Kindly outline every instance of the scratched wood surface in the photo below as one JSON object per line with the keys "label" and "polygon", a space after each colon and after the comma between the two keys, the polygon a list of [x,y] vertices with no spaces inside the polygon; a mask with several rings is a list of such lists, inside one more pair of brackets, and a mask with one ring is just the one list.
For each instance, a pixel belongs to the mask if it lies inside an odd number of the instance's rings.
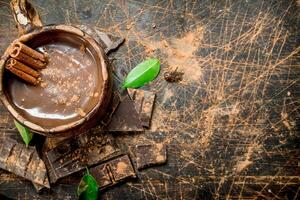
{"label": "scratched wood surface", "polygon": [[[162,71],[154,82],[143,88],[158,93],[150,132],[140,134],[120,134],[115,136],[121,145],[130,153],[130,149],[133,144],[163,142],[168,145],[168,164],[138,172],[138,179],[124,183],[101,193],[101,199],[283,199],[299,199],[300,173],[299,155],[300,137],[299,133],[300,117],[300,56],[300,5],[297,1],[287,0],[169,0],[147,0],[142,1],[132,0],[84,0],[48,1],[32,0],[45,24],[87,24],[126,38],[125,44],[114,54],[116,70],[128,71],[147,57],[158,57],[162,62]],[[36,193],[31,183],[6,172],[0,170],[0,194],[13,199],[74,199],[79,176],[74,175],[61,181],[53,187],[51,192]],[[9,9],[8,1],[0,0],[0,52],[2,53],[7,46],[17,35],[13,19]],[[1,131],[1,142],[5,142],[5,136],[20,139],[13,127],[9,115],[1,105],[0,127]],[[168,84],[163,78],[163,73],[175,69],[184,73],[183,82]]]}

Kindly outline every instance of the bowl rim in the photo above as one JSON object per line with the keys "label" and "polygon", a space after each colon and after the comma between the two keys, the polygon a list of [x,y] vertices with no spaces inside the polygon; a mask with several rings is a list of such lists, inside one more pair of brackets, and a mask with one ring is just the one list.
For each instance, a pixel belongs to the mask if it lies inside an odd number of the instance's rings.
{"label": "bowl rim", "polygon": [[[74,128],[79,126],[93,117],[102,106],[102,104],[105,104],[105,99],[110,86],[109,81],[109,71],[107,62],[107,58],[104,51],[98,43],[90,36],[81,30],[73,26],[69,25],[50,25],[48,26],[44,26],[29,33],[25,34],[13,41],[5,51],[0,61],[0,99],[5,107],[14,118],[19,122],[34,132],[39,133],[43,135],[49,135],[47,134],[55,135],[59,133],[67,132]],[[35,38],[34,37],[38,35],[50,31],[60,31],[69,33],[74,34],[80,37],[89,43],[95,51],[97,55],[100,60],[101,66],[97,65],[98,67],[102,67],[100,74],[102,75],[103,82],[103,86],[100,92],[99,100],[92,110],[88,112],[86,116],[76,121],[50,128],[45,128],[24,118],[11,104],[4,92],[4,86],[3,82],[4,78],[5,63],[9,57],[9,55],[13,46],[15,42],[25,42]]]}

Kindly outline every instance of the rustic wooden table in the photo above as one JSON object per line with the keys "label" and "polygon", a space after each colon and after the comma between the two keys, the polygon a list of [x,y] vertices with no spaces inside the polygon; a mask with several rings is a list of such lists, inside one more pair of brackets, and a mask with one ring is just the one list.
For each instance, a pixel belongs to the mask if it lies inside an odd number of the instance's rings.
{"label": "rustic wooden table", "polygon": [[[141,142],[165,142],[168,146],[168,161],[166,165],[150,168],[138,173],[138,179],[121,184],[101,193],[101,199],[288,199],[299,199],[300,173],[299,155],[300,137],[299,133],[300,117],[300,34],[300,4],[291,0],[271,0],[267,1],[255,0],[179,0],[169,1],[149,0],[145,1],[129,0],[118,1],[112,0],[69,0],[65,1],[53,0],[32,0],[45,24],[85,24],[98,27],[105,32],[110,32],[123,37],[127,40],[120,49],[114,53],[116,68],[126,66],[127,72],[137,64],[148,57],[158,57],[162,62],[162,69],[158,78],[143,89],[157,92],[157,99],[152,122],[151,131],[141,134],[122,134],[114,136],[123,144],[129,146]],[[13,199],[75,199],[79,178],[75,176],[69,177],[54,185],[51,192],[44,192],[38,195],[31,183],[2,170],[0,174],[0,194]],[[10,12],[8,0],[0,0],[0,53],[3,53],[7,46],[17,35],[13,18]],[[5,142],[6,136],[20,139],[13,126],[11,118],[1,104],[0,131],[1,142]],[[183,81],[176,83],[167,83],[163,77],[164,72],[174,69],[184,72]]]}

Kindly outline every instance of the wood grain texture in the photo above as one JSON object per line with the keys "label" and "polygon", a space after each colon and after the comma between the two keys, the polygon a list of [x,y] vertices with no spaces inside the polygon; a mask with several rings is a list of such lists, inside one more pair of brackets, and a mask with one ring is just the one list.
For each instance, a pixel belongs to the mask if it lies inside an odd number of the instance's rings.
{"label": "wood grain texture", "polygon": [[[137,144],[162,142],[168,145],[168,161],[166,165],[152,168],[137,173],[139,179],[116,186],[101,193],[101,199],[283,199],[298,199],[300,182],[299,152],[300,138],[299,134],[300,106],[300,62],[299,53],[300,47],[299,30],[300,10],[296,1],[268,0],[179,0],[167,1],[150,0],[146,1],[128,0],[124,1],[106,0],[69,0],[63,1],[51,0],[47,1],[33,0],[35,5],[44,23],[89,24],[97,27],[104,32],[111,32],[127,39],[122,47],[110,56],[115,58],[115,72],[124,75],[139,63],[148,57],[157,57],[162,61],[162,71],[156,80],[142,89],[154,91],[157,96],[152,121],[151,131],[144,133],[119,134],[114,136],[124,149]],[[0,171],[0,194],[17,199],[76,199],[76,186],[81,178],[79,173],[60,181],[51,192],[36,193],[31,183],[8,173]],[[7,1],[0,0],[0,53],[4,50],[17,34]],[[2,140],[6,137],[17,137],[8,114],[1,105],[0,127]],[[172,84],[164,81],[163,72],[176,69],[184,73],[182,82]]]}

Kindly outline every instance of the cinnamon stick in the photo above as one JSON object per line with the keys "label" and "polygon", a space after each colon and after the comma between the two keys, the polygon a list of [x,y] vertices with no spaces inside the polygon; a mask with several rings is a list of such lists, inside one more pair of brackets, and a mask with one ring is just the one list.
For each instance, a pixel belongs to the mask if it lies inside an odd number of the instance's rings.
{"label": "cinnamon stick", "polygon": [[7,60],[7,65],[13,66],[13,67],[26,73],[36,78],[38,78],[40,75],[41,74],[37,71],[33,69],[18,61],[12,58],[9,58],[8,62]]}
{"label": "cinnamon stick", "polygon": [[21,52],[31,56],[32,58],[40,60],[43,62],[48,63],[47,58],[44,54],[37,51],[31,48],[20,42],[16,42],[14,45],[14,47],[19,48]]}
{"label": "cinnamon stick", "polygon": [[33,85],[37,85],[39,83],[39,79],[34,77],[34,76],[28,74],[16,68],[15,67],[15,66],[10,64],[10,63],[7,62],[6,65],[6,69],[7,69],[20,78],[25,81]]}
{"label": "cinnamon stick", "polygon": [[46,58],[42,58],[42,60],[39,58],[37,57],[41,57],[40,53],[32,49],[31,50],[27,50],[30,48],[24,45],[22,46],[18,45],[14,45],[14,47],[10,55],[13,58],[35,69],[42,69],[46,67],[47,63],[45,60],[46,60]]}

